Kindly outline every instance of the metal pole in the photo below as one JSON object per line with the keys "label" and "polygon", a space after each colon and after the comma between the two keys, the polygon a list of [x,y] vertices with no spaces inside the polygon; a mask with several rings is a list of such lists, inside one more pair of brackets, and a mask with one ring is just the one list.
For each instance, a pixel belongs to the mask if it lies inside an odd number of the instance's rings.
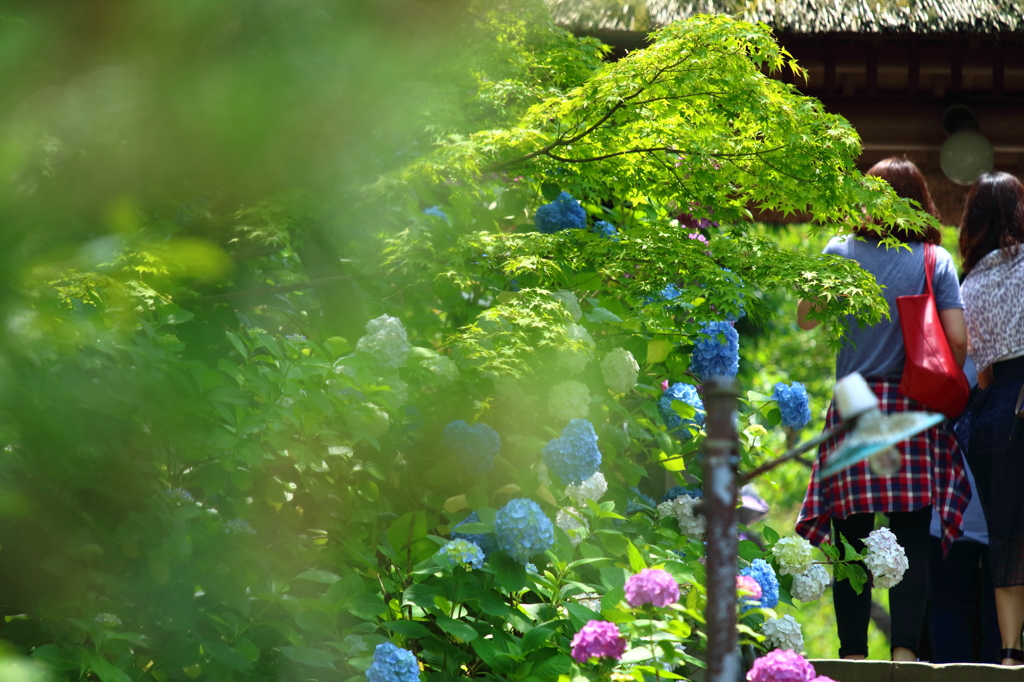
{"label": "metal pole", "polygon": [[706,557],[707,591],[706,625],[708,641],[706,682],[736,682],[741,674],[737,655],[735,575],[736,577],[738,544],[736,534],[737,470],[739,448],[737,428],[737,403],[738,391],[734,380],[722,378],[705,382],[704,399],[707,415],[704,481],[704,509],[707,521],[707,552]]}

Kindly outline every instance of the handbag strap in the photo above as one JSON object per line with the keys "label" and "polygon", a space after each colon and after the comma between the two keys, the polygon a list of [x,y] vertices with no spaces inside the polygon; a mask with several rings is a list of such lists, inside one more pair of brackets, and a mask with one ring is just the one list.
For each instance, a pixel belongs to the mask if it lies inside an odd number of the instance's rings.
{"label": "handbag strap", "polygon": [[930,295],[934,296],[933,287],[933,276],[936,262],[935,245],[926,242],[924,246],[924,265],[927,289],[926,293]]}

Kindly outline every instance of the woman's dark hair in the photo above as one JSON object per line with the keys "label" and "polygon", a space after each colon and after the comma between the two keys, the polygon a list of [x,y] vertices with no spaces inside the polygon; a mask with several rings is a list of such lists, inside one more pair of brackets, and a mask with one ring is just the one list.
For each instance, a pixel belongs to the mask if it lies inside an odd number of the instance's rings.
{"label": "woman's dark hair", "polygon": [[[933,201],[926,181],[922,173],[914,163],[905,157],[890,157],[875,164],[867,171],[867,175],[878,177],[887,182],[899,197],[916,201],[921,209],[939,220],[939,213]],[[900,229],[890,230],[886,233],[905,243],[921,241],[937,245],[941,245],[942,237],[938,229],[928,226],[923,233]],[[879,231],[865,227],[857,231],[858,236],[871,237],[879,237]]]}
{"label": "woman's dark hair", "polygon": [[1002,172],[985,173],[973,184],[967,197],[960,227],[959,246],[963,264],[962,269],[965,276],[988,254],[998,249],[1008,253],[1016,254],[1018,247],[1024,240],[1024,185],[1012,175]]}

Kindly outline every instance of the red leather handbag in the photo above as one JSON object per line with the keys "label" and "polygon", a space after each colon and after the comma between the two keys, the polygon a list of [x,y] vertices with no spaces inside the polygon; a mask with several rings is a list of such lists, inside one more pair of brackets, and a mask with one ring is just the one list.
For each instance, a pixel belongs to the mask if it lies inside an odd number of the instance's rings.
{"label": "red leather handbag", "polygon": [[899,296],[896,300],[906,353],[903,375],[898,390],[902,394],[921,403],[926,407],[952,418],[960,415],[966,407],[970,391],[970,387],[964,373],[957,363],[947,341],[936,307],[932,284],[936,258],[934,244],[925,244],[925,270],[927,286],[925,293],[919,295]]}

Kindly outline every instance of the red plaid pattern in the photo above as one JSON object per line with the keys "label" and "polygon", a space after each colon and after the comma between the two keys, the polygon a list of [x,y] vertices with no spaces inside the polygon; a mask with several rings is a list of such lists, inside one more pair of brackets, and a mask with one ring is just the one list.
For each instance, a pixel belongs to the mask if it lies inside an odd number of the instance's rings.
{"label": "red plaid pattern", "polygon": [[[822,444],[813,468],[809,485],[796,525],[796,531],[816,545],[829,540],[831,518],[845,518],[854,513],[914,511],[933,504],[938,511],[942,522],[942,549],[947,553],[953,541],[962,535],[962,516],[972,494],[957,441],[950,431],[939,425],[898,444],[902,457],[901,470],[892,476],[881,476],[871,473],[867,460],[823,480],[819,474],[819,466],[841,443],[846,434],[842,434]],[[879,397],[882,413],[927,410],[918,403],[898,393],[898,380],[868,379],[867,383]],[[826,429],[831,427],[839,420],[832,404],[829,408],[826,419]]]}

